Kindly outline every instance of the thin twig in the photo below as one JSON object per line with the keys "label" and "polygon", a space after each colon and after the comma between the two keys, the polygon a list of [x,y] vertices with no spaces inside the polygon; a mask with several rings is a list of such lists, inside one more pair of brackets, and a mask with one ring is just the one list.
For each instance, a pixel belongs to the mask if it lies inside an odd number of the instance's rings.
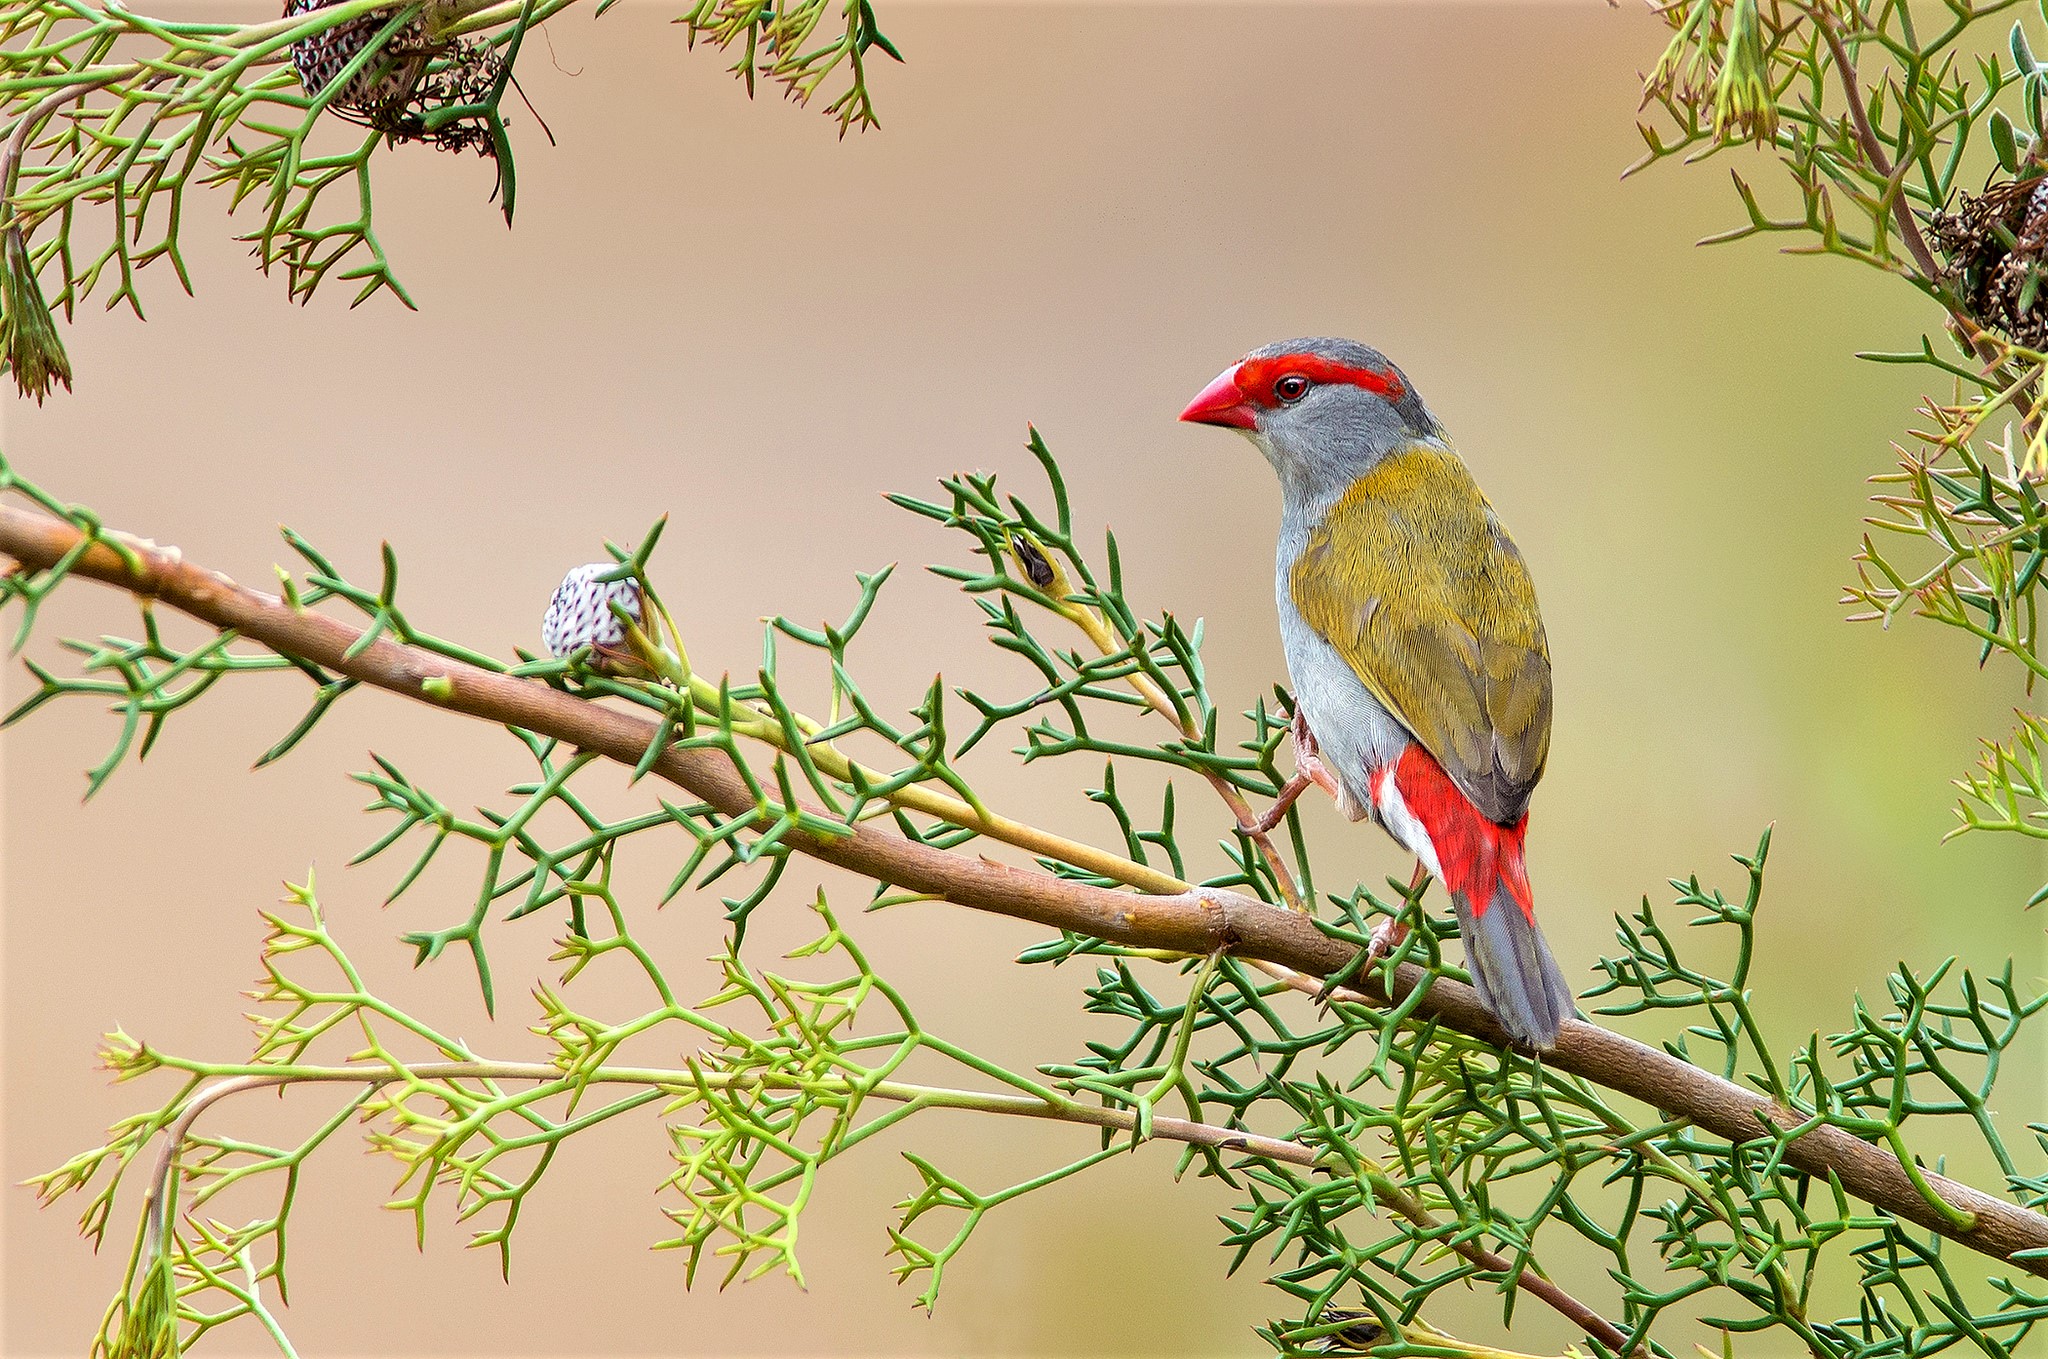
{"label": "thin twig", "polygon": [[60,87],[45,97],[20,117],[0,156],[0,206],[4,206],[4,217],[11,224],[16,224],[12,203],[20,165],[30,142],[43,125],[67,103],[83,100],[86,96],[132,73],[124,70]]}
{"label": "thin twig", "polygon": [[[199,1091],[168,1130],[147,1193],[148,1239],[153,1250],[168,1223],[164,1215],[176,1160],[199,1116],[220,1099],[252,1090],[310,1083],[357,1083],[376,1087],[399,1081],[419,1082],[457,1080],[554,1082],[565,1080],[564,1070],[551,1064],[479,1061],[310,1067],[237,1073]],[[1138,1126],[1135,1112],[1069,1101],[1051,1102],[1027,1095],[962,1090],[883,1081],[861,1086],[861,1095],[890,1101],[1074,1123],[1129,1134]],[[1178,1118],[1156,1116],[1148,1120],[1152,1137],[1307,1168],[1345,1169],[1339,1160],[1300,1143]],[[602,1066],[576,1076],[578,1084],[634,1084],[688,1093],[703,1088],[798,1088],[797,1078],[749,1073]],[[1519,1271],[1516,1285],[1549,1305],[1614,1351],[1627,1345],[1627,1334],[1546,1278],[1526,1269]],[[1372,1191],[1379,1199],[1426,1231],[1439,1233],[1441,1225],[1420,1200],[1375,1169]],[[1451,1239],[1451,1249],[1483,1271],[1505,1277],[1518,1273],[1511,1261],[1465,1237]]]}
{"label": "thin twig", "polygon": [[[1930,283],[1937,283],[1943,270],[1924,237],[1905,197],[1902,178],[1897,177],[1887,154],[1871,122],[1857,77],[1857,69],[1836,26],[1825,11],[1802,6],[1826,41],[1841,77],[1846,103],[1865,154],[1878,174],[1887,181],[1892,213],[1903,241]],[[1975,322],[1952,307],[1950,316],[1974,338],[1978,330]]]}
{"label": "thin twig", "polygon": [[[1907,165],[1894,167],[1870,119],[1854,61],[1836,24],[1824,7],[1799,6],[1822,35],[1840,75],[1845,101],[1860,145],[1871,166],[1886,181],[1886,195],[1900,237],[1947,314],[1957,337],[1988,369],[1996,369],[2006,358],[2002,345],[1969,314],[1949,298],[1942,281],[1944,271],[1921,230],[1903,187]],[[2025,378],[2020,422],[2030,446],[2041,430],[2042,416],[2037,399],[2039,374]]]}
{"label": "thin twig", "polygon": [[[1239,832],[1252,842],[1274,878],[1283,899],[1289,909],[1300,912],[1309,910],[1292,875],[1267,832],[1256,829],[1259,819],[1240,792],[1221,772],[1204,767],[1199,771],[1234,816]],[[1190,718],[1179,715],[1167,697],[1147,675],[1133,671],[1127,681],[1152,710],[1170,722],[1187,741],[1199,743],[1203,735]],[[1098,614],[1084,608],[1063,616],[1070,617],[1104,656],[1115,653],[1114,641]]]}
{"label": "thin twig", "polygon": [[[1892,216],[1901,238],[1930,286],[1940,288],[1944,270],[1924,236],[1902,186],[1906,166],[1894,167],[1870,119],[1854,62],[1836,25],[1825,10],[1801,6],[1826,41],[1841,78],[1846,105],[1857,133],[1857,139],[1874,170],[1886,181]],[[1996,347],[1975,319],[1945,299],[1942,304],[1964,340],[1987,363],[1996,359]]]}

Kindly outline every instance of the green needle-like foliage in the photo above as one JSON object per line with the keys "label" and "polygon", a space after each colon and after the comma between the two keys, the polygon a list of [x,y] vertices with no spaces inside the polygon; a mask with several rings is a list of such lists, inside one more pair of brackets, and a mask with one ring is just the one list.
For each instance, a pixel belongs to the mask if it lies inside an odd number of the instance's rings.
{"label": "green needle-like foliage", "polygon": [[[357,304],[383,289],[412,306],[373,228],[372,165],[380,154],[406,140],[479,150],[497,162],[497,197],[508,224],[516,202],[516,169],[504,112],[523,38],[577,0],[337,0],[323,8],[256,23],[172,23],[117,5],[55,0],[0,0],[0,355],[24,392],[39,397],[71,374],[51,317],[99,295],[142,314],[139,272],[164,258],[188,293],[192,285],[180,252],[187,190],[212,185],[252,213],[244,239],[263,270],[282,267],[291,298],[306,302],[330,274],[354,286]],[[873,49],[898,58],[867,0],[697,0],[679,19],[689,36],[731,51],[750,92],[759,76],[804,103],[831,81],[841,85],[826,109],[842,130],[874,124],[865,60]],[[309,90],[294,67],[294,56],[336,46],[354,54],[324,85]],[[401,82],[396,97],[367,105],[350,91],[380,80]]]}
{"label": "green needle-like foliage", "polygon": [[[649,1175],[688,1278],[801,1274],[798,1227],[837,1155],[932,1107],[1080,1124],[1049,1139],[1046,1167],[1014,1184],[983,1185],[981,1167],[910,1158],[888,1250],[926,1308],[990,1212],[1119,1155],[1149,1154],[1232,1195],[1220,1238],[1233,1268],[1258,1266],[1293,1309],[1264,1333],[1280,1353],[1316,1353],[1366,1337],[1384,1355],[1482,1355],[1430,1323],[1433,1298],[1475,1284],[1498,1292],[1504,1327],[1529,1306],[1539,1276],[1617,1329],[1585,1338],[1583,1353],[1677,1355],[1719,1335],[1776,1330],[1827,1359],[1961,1352],[2016,1357],[2048,1310],[2048,1293],[2022,1269],[1965,1267],[1954,1246],[1787,1164],[1786,1146],[1810,1126],[1829,1125],[1893,1150],[1911,1171],[1935,1155],[1995,1167],[2009,1200],[2033,1208],[2048,1198],[2048,1151],[1994,1115],[2001,1063],[2045,1005],[2006,973],[1986,980],[1949,963],[1895,973],[1886,996],[1845,1001],[1840,1033],[1771,1039],[1756,1019],[1750,988],[1768,837],[1733,898],[1691,879],[1674,884],[1690,925],[1674,928],[1648,904],[1619,925],[1599,1013],[1649,1023],[1684,1061],[1769,1094],[1796,1119],[1735,1145],[1420,1016],[1420,991],[1385,1009],[1341,993],[1321,1008],[1264,965],[1221,954],[1189,958],[1068,933],[1025,952],[1027,966],[1092,959],[1086,1005],[1106,1026],[1083,1052],[1007,1069],[928,1031],[821,896],[804,898],[823,932],[783,963],[755,958],[746,925],[783,894],[793,834],[838,838],[877,818],[930,847],[1012,846],[1077,881],[1150,887],[1211,862],[1209,880],[1286,902],[1309,869],[1298,837],[1285,855],[1242,828],[1228,797],[1270,798],[1288,699],[1231,718],[1206,687],[1199,626],[1145,614],[1124,594],[1113,535],[1095,561],[1076,539],[1059,469],[1034,433],[1051,496],[1048,511],[980,476],[947,479],[942,498],[897,503],[960,533],[973,566],[948,565],[1020,681],[1007,693],[929,690],[907,717],[882,712],[858,682],[860,636],[885,606],[886,571],[860,577],[846,621],[817,628],[771,618],[756,674],[713,682],[684,663],[649,540],[610,551],[649,602],[631,667],[589,655],[504,663],[424,631],[398,597],[399,564],[387,551],[377,587],[353,585],[309,542],[286,532],[307,569],[283,578],[295,607],[353,612],[369,637],[638,707],[656,721],[656,750],[723,751],[755,800],[740,814],[646,792],[641,809],[611,818],[590,797],[605,762],[512,727],[535,773],[471,816],[475,790],[428,791],[386,755],[358,777],[387,826],[358,859],[405,855],[391,897],[411,895],[436,856],[466,852],[478,884],[464,915],[407,937],[423,964],[462,944],[489,1006],[502,1004],[485,941],[531,916],[556,932],[561,976],[532,989],[547,1061],[501,1062],[409,1015],[400,997],[370,993],[306,886],[271,920],[258,1040],[246,1061],[190,1060],[114,1035],[107,1060],[121,1078],[174,1074],[167,1100],[38,1182],[46,1198],[85,1194],[87,1234],[103,1235],[123,1176],[157,1165],[127,1284],[100,1338],[109,1355],[145,1353],[174,1316],[183,1346],[234,1320],[281,1335],[285,1226],[310,1153],[351,1126],[397,1165],[394,1206],[427,1227],[450,1216],[509,1265],[521,1207],[570,1138],[616,1116],[662,1119],[675,1161]],[[121,725],[94,788],[184,705],[230,677],[296,668],[315,688],[309,716],[265,755],[280,757],[348,691],[348,680],[222,635],[181,650],[144,613],[143,638],[78,645],[15,715],[79,695],[114,706]],[[1115,853],[1012,822],[974,793],[964,757],[1002,733],[1027,763],[1079,758],[1102,775],[1077,803]],[[621,900],[613,869],[628,861],[660,864],[670,892],[721,890],[728,940],[709,994],[693,1001],[634,931],[653,901]],[[1394,957],[1461,978],[1440,950],[1456,931],[1426,882],[1407,896],[1351,887],[1314,905],[1324,931],[1357,944],[1397,911],[1419,923]],[[235,1090],[327,1081],[331,1112],[291,1146],[256,1146],[224,1131],[232,1111],[200,1113]],[[648,1009],[592,1014],[575,1001],[577,979],[595,965],[644,977]],[[239,1226],[204,1215],[215,1194],[242,1180],[271,1184],[275,1210]],[[54,570],[6,577],[7,595],[30,604],[63,581]],[[798,708],[796,657],[822,688]],[[910,899],[878,882],[869,910]],[[1734,953],[1726,978],[1695,961]]]}
{"label": "green needle-like foliage", "polygon": [[[1889,624],[1905,614],[1930,618],[1968,635],[1980,665],[2000,655],[2024,668],[2029,690],[2048,670],[2041,648],[2037,591],[2048,552],[2039,482],[2048,471],[2048,317],[2048,64],[2039,59],[2048,4],[2003,0],[1948,0],[1936,6],[1857,0],[1812,5],[1744,0],[1681,0],[1660,9],[1676,33],[1646,82],[1643,167],[1662,160],[1746,156],[1731,172],[1746,221],[1710,242],[1776,235],[1790,253],[1844,257],[1899,278],[1941,308],[1942,328],[1913,351],[1863,356],[1926,371],[1932,384],[1915,426],[1898,441],[1899,470],[1877,476],[1876,513],[1855,557],[1857,578],[1845,594],[1856,618]],[[1988,742],[1982,767],[1960,779],[1962,828],[2040,833],[2043,801],[2036,748],[2039,717],[2025,711],[2010,743]],[[1780,178],[1780,193],[1758,186],[1760,172]],[[1764,206],[1789,194],[1789,212]]]}
{"label": "green needle-like foliage", "polygon": [[[1753,994],[1769,837],[1739,860],[1735,891],[1675,879],[1675,907],[1620,916],[1594,1014],[1646,1035],[1694,1076],[1758,1091],[1784,1115],[1731,1138],[1450,1026],[1424,1000],[1459,972],[1442,948],[1456,934],[1429,882],[1390,892],[1316,880],[1296,822],[1257,834],[1256,808],[1278,793],[1291,699],[1213,695],[1202,660],[1204,628],[1129,599],[1115,538],[1082,542],[1058,467],[1034,432],[1046,493],[1030,499],[968,474],[898,506],[961,536],[945,566],[1015,677],[987,691],[932,686],[903,714],[862,688],[860,638],[886,603],[887,570],[859,576],[845,622],[817,628],[771,618],[757,667],[713,680],[691,662],[659,592],[654,532],[610,553],[645,603],[621,653],[499,660],[427,631],[387,549],[375,587],[347,580],[310,542],[285,534],[306,568],[279,574],[288,606],[352,619],[362,632],[340,669],[224,632],[185,647],[168,641],[145,604],[137,637],[75,642],[8,720],[84,695],[118,719],[92,791],[223,679],[294,670],[313,686],[307,715],[260,756],[281,759],[355,687],[373,644],[409,646],[422,700],[448,701],[461,665],[644,714],[653,739],[634,762],[508,726],[534,771],[473,815],[478,789],[426,789],[388,753],[359,775],[382,827],[358,860],[394,859],[393,899],[417,894],[428,864],[460,856],[477,884],[444,925],[405,936],[423,966],[459,943],[489,1009],[504,1001],[486,947],[505,928],[551,928],[562,973],[531,988],[547,1061],[497,1061],[367,990],[307,884],[271,917],[257,1042],[245,1061],[194,1060],[111,1034],[109,1067],[163,1087],[160,1101],[36,1183],[46,1199],[79,1194],[87,1236],[105,1236],[124,1180],[148,1181],[129,1272],[97,1343],[110,1356],[173,1354],[225,1325],[284,1339],[286,1221],[315,1151],[353,1127],[396,1164],[395,1206],[427,1225],[453,1216],[506,1264],[523,1204],[575,1134],[620,1115],[661,1119],[674,1157],[648,1174],[688,1279],[800,1272],[799,1225],[839,1154],[932,1107],[1053,1122],[1043,1168],[1005,1186],[977,1165],[906,1156],[897,1221],[878,1242],[927,1308],[991,1211],[1116,1156],[1145,1155],[1228,1196],[1220,1234],[1231,1268],[1258,1267],[1287,1303],[1261,1334],[1281,1354],[1509,1355],[1442,1329],[1445,1290],[1492,1289],[1504,1329],[1534,1305],[1573,1319],[1579,1355],[2023,1356],[2040,1351],[2048,1300],[2043,1251],[1971,1245],[1978,1212],[2048,1209],[2048,1123],[2016,1124],[2000,1077],[2037,1044],[2045,999],[2009,965],[1984,976],[1950,959],[1897,967],[1878,996],[1843,996],[1833,1033],[1766,1033]],[[2044,67],[2019,0],[1912,7],[1892,1],[1680,0],[1660,8],[1675,34],[1647,80],[1646,162],[1743,154],[1779,180],[1735,177],[1745,221],[1720,241],[1763,234],[1895,274],[1941,310],[1941,333],[1880,361],[1917,366],[1935,383],[1856,558],[1856,617],[1926,616],[1969,635],[1973,655],[2048,676],[2037,627],[2048,465],[2048,210]],[[390,285],[368,229],[367,157],[320,162],[299,150],[320,109],[273,66],[297,37],[383,10],[352,0],[298,20],[243,28],[148,25],[122,10],[22,8],[5,47],[18,129],[4,193],[31,264],[6,280],[17,376],[62,376],[32,316],[38,277],[68,309],[113,265],[131,304],[133,267],[174,250],[177,193],[201,164],[269,205],[261,257],[287,260],[298,293],[360,246],[368,288]],[[926,849],[1020,856],[1072,882],[1179,900],[1192,882],[1307,913],[1326,936],[1358,947],[1395,914],[1417,927],[1359,986],[1401,998],[1383,1006],[1225,948],[1198,956],[1067,931],[1024,952],[1025,966],[1085,965],[1099,1037],[1012,1070],[928,1031],[823,898],[784,883],[797,856],[861,843],[876,823]],[[864,2],[819,46],[823,0],[772,11],[758,0],[705,0],[687,21],[802,98],[843,64],[853,85],[832,107],[844,125],[868,120],[861,56],[883,41]],[[694,1000],[636,931],[657,902],[620,897],[614,867],[656,865],[672,899],[713,890],[726,940],[709,993]],[[2048,835],[2037,714],[1961,782],[1963,827]],[[20,605],[16,648],[91,550],[135,550],[0,464],[0,487],[63,522],[77,542],[57,560],[0,578],[0,607]],[[973,775],[1004,748],[1070,788],[1082,840],[1009,817],[977,792]],[[231,1135],[232,1095],[287,1084],[335,1092],[297,1142],[263,1146]],[[1883,1154],[1902,1188],[1885,1204],[1858,1198],[1801,1152],[1822,1133]],[[567,0],[419,12],[435,29],[512,47]],[[652,774],[693,751],[728,760],[744,796],[665,797]],[[332,235],[304,234],[321,175],[361,177],[365,215]],[[787,959],[763,960],[747,929],[760,910],[812,911],[819,935]],[[638,1013],[588,1013],[575,984],[590,967],[625,968],[646,983]],[[113,203],[120,241],[76,268],[68,235],[79,203]],[[235,1183],[270,1195],[241,1226],[206,1212]],[[637,805],[615,816],[598,784],[628,762]],[[1944,1194],[1946,1168],[1979,1182],[1996,1203]],[[878,878],[867,911],[926,899]],[[172,212],[154,247],[138,227],[153,195]],[[260,127],[243,115],[266,101],[297,118]],[[512,188],[500,121],[491,144]],[[1412,962],[1424,985],[1389,985]]]}

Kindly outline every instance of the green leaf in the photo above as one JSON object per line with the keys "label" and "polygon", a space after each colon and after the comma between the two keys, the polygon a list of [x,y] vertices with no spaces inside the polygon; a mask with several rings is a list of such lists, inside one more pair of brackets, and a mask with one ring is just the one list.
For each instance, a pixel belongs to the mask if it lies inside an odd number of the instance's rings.
{"label": "green leaf", "polygon": [[2002,110],[1993,110],[1988,123],[1988,131],[1993,148],[2001,167],[2009,174],[2017,173],[2021,163],[2021,154],[2017,143],[2013,124]]}

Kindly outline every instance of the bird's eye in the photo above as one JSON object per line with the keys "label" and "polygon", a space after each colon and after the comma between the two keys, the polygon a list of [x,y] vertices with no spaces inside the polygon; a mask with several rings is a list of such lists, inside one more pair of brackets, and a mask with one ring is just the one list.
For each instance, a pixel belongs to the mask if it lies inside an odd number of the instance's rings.
{"label": "bird's eye", "polygon": [[1311,384],[1307,378],[1298,374],[1291,374],[1280,377],[1275,383],[1273,389],[1276,397],[1284,403],[1292,404],[1304,397]]}

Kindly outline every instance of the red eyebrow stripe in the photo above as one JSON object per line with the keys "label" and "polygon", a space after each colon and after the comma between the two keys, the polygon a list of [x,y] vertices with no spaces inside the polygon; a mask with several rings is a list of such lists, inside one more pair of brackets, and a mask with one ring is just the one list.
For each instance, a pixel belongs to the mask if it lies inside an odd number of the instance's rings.
{"label": "red eyebrow stripe", "polygon": [[1406,393],[1405,385],[1393,371],[1338,363],[1311,353],[1303,353],[1247,359],[1237,369],[1237,385],[1249,397],[1267,407],[1278,404],[1272,385],[1283,376],[1298,374],[1320,384],[1349,384],[1374,393],[1391,402],[1398,402]]}

